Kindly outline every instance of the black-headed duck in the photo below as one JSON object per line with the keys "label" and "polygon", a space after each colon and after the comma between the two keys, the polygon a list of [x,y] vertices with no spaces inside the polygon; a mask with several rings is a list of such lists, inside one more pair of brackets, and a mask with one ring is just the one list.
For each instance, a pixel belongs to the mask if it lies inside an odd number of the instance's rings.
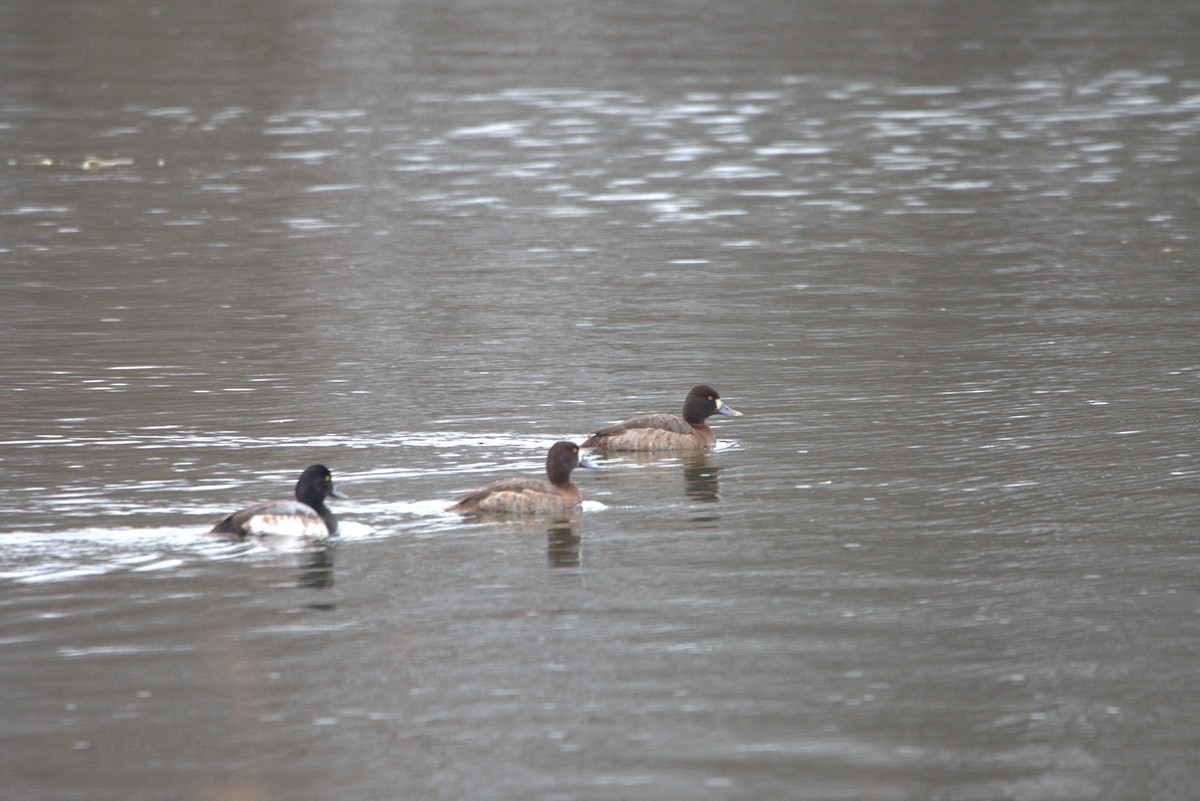
{"label": "black-headed duck", "polygon": [[716,442],[716,433],[705,422],[713,413],[737,417],[743,414],[726,405],[715,389],[707,385],[694,386],[685,399],[682,416],[667,414],[652,414],[635,417],[620,423],[600,429],[584,442],[582,447],[600,450],[623,451],[703,450]]}
{"label": "black-headed duck", "polygon": [[302,473],[295,487],[295,500],[266,501],[229,514],[214,526],[210,533],[243,536],[280,536],[310,539],[324,539],[337,533],[337,519],[324,503],[327,497],[342,498],[346,497],[335,489],[330,471],[323,465],[317,464],[309,467]]}
{"label": "black-headed duck", "polygon": [[579,489],[571,480],[571,473],[577,467],[591,468],[595,466],[581,458],[579,446],[571,442],[561,441],[554,444],[549,450],[546,461],[547,480],[531,478],[517,478],[503,479],[462,497],[446,511],[467,515],[498,513],[532,513],[569,511],[579,506],[583,499]]}

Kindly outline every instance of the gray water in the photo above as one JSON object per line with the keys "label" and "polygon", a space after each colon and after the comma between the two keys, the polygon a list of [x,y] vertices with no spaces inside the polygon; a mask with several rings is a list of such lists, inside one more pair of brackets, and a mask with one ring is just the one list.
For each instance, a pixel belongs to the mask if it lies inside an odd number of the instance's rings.
{"label": "gray water", "polygon": [[[1200,21],[1191,2],[634,2],[76,3],[18,0],[0,7],[0,476],[0,798],[33,801],[412,799],[1193,799],[1200,796],[1200,469],[1197,464],[1200,308]],[[505,475],[538,475],[547,445],[641,411],[676,411],[697,382],[712,382],[744,418],[717,418],[719,446],[703,457],[610,458],[577,476],[586,507],[564,518],[465,522],[442,512],[455,495]],[[343,534],[331,548],[281,548],[204,537],[213,519],[252,500],[287,496],[301,468],[328,463],[342,491]]]}

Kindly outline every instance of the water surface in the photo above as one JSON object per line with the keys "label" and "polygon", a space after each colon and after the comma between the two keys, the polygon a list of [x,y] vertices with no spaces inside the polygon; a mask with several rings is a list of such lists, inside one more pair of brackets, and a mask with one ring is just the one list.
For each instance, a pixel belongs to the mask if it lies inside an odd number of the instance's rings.
{"label": "water surface", "polygon": [[[215,9],[181,3],[12,3],[0,12],[0,333],[5,526],[0,534],[0,784],[21,799],[943,799],[1185,799],[1197,787],[1198,497],[1196,202],[1200,195],[1200,32],[1188,3],[995,4],[969,8],[921,0],[851,3],[312,3]],[[538,475],[547,446],[641,411],[676,411],[697,382],[712,382],[745,418],[715,420],[721,443],[706,456],[610,457],[578,476],[586,507],[560,519],[463,521],[442,512],[455,495],[505,475]],[[212,541],[204,529],[237,505],[288,494],[301,468],[319,460],[335,471],[344,534],[328,549]]]}

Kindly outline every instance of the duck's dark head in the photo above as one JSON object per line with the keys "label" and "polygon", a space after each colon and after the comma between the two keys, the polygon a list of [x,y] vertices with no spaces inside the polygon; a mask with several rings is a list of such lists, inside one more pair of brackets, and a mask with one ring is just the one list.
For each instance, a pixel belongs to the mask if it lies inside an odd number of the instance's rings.
{"label": "duck's dark head", "polygon": [[309,467],[302,473],[296,485],[295,492],[297,499],[315,508],[321,508],[324,504],[324,499],[328,497],[343,498],[347,497],[335,489],[331,473],[328,468],[321,464],[317,464]]}
{"label": "duck's dark head", "polygon": [[737,417],[743,414],[725,404],[715,389],[708,385],[697,385],[691,389],[684,403],[683,416],[684,420],[690,424],[703,423],[705,419],[714,414],[719,414]]}
{"label": "duck's dark head", "polygon": [[567,484],[570,480],[571,473],[576,467],[595,468],[594,464],[581,457],[579,446],[571,442],[561,441],[554,444],[550,449],[547,456],[546,465],[547,474],[552,484],[559,486]]}

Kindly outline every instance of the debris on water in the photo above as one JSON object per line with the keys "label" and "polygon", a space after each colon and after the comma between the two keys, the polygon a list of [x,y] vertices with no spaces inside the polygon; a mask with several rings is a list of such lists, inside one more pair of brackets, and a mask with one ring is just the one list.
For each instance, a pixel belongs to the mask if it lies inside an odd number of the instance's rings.
{"label": "debris on water", "polygon": [[104,159],[92,156],[89,156],[82,161],[81,168],[88,171],[92,171],[122,166],[132,166],[135,162],[129,158],[122,158]]}
{"label": "debris on water", "polygon": [[58,166],[82,169],[90,172],[118,167],[131,166],[135,164],[133,159],[124,157],[114,158],[103,158],[95,156],[86,156],[81,161],[65,160],[56,160],[48,157],[12,158],[7,161],[8,166],[50,167]]}

